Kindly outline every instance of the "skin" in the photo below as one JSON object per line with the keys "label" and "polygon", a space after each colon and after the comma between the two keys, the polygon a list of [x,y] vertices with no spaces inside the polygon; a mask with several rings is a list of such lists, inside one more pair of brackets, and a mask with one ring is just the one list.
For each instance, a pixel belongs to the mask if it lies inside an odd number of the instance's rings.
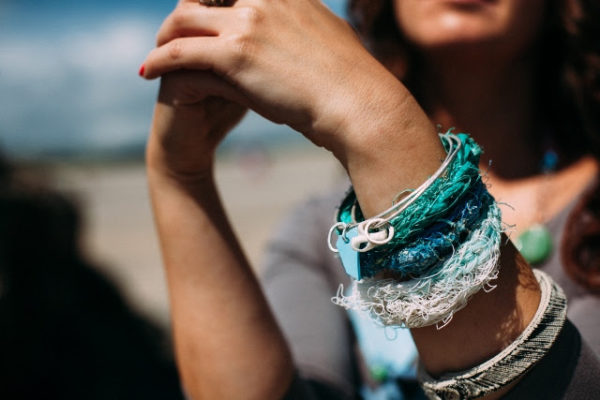
{"label": "skin", "polygon": [[536,70],[536,42],[539,37],[546,5],[543,0],[484,0],[466,1],[438,0],[429,1],[409,0],[394,0],[396,18],[404,34],[427,61],[421,79],[424,96],[421,100],[432,120],[447,127],[454,126],[460,131],[472,132],[484,150],[480,169],[486,172],[491,192],[497,200],[512,205],[502,209],[504,222],[513,228],[513,237],[534,223],[548,220],[558,214],[588,186],[598,172],[598,163],[592,156],[584,156],[554,172],[550,178],[540,174],[540,162],[545,148],[532,139],[539,130],[552,132],[536,108],[537,100],[534,86]]}
{"label": "skin", "polygon": [[[405,38],[416,46],[428,57],[461,53],[460,63],[466,64],[464,57],[468,55],[470,60],[487,63],[498,62],[503,63],[529,49],[540,31],[544,12],[545,0],[532,0],[528,1],[516,0],[395,0],[394,5],[396,19]],[[474,66],[479,69],[481,65]]]}
{"label": "skin", "polygon": [[[213,178],[214,154],[217,144],[249,107],[275,122],[288,124],[319,146],[327,147],[347,170],[366,216],[387,208],[400,187],[416,187],[438,168],[443,152],[430,118],[441,118],[441,122],[461,122],[455,126],[478,128],[453,110],[468,110],[467,104],[452,105],[451,83],[431,68],[431,94],[439,82],[442,101],[432,102],[428,116],[404,86],[367,53],[347,24],[329,12],[318,0],[238,0],[232,8],[206,8],[191,0],[180,1],[157,35],[157,45],[144,62],[144,78],[163,77],[147,148],[147,168],[150,189],[169,287],[177,358],[185,388],[193,399],[275,399],[281,397],[291,382],[294,369],[289,349],[225,216]],[[503,247],[498,290],[475,296],[466,308],[457,314],[451,324],[439,332],[430,327],[412,331],[425,366],[433,375],[474,365],[499,352],[523,330],[537,309],[539,290],[530,270],[508,243]],[[504,92],[498,101],[513,101],[516,96]],[[465,93],[464,97],[473,101],[484,94]],[[508,114],[506,125],[523,123]],[[480,82],[486,89],[499,82]],[[508,79],[509,69],[506,65],[503,78]],[[486,71],[476,77],[493,76]]]}

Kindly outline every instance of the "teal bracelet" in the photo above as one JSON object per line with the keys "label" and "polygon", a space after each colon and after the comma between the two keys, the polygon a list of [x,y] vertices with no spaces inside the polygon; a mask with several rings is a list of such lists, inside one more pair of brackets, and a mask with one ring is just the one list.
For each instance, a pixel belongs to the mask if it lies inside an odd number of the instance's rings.
{"label": "teal bracelet", "polygon": [[395,246],[391,243],[385,246],[381,246],[366,252],[358,253],[361,277],[369,278],[384,270],[393,271],[396,278],[401,279],[413,278],[430,273],[443,263],[468,236],[469,232],[477,228],[487,213],[487,209],[495,201],[488,192],[483,182],[479,179],[476,183],[447,214],[442,216],[431,226],[426,229],[417,237],[408,244]]}
{"label": "teal bracelet", "polygon": [[497,278],[498,272],[502,228],[500,211],[495,202],[488,207],[487,214],[478,227],[472,230],[470,235],[438,269],[425,276],[403,281],[389,279],[365,278],[359,281],[353,279],[350,293],[346,295],[341,285],[336,296],[332,298],[333,303],[348,309],[352,309],[373,319],[382,325],[409,328],[417,328],[436,324],[439,330],[448,324],[455,313],[466,305],[470,297],[481,290],[488,292],[496,288],[491,282]]}
{"label": "teal bracelet", "polygon": [[[455,157],[449,165],[445,174],[438,177],[423,193],[419,195],[413,203],[391,221],[395,231],[393,239],[397,244],[405,243],[425,228],[430,225],[432,221],[447,212],[462,195],[466,192],[479,176],[479,160],[481,153],[481,149],[469,135],[462,133],[455,135],[451,130],[444,134],[439,134],[446,151],[451,150],[451,139],[461,141]],[[364,221],[355,193],[351,190],[339,209],[337,221],[351,226]]]}
{"label": "teal bracelet", "polygon": [[[468,135],[449,132],[440,136],[450,155],[433,177],[409,195],[403,206],[390,209],[370,219],[363,221],[353,191],[346,197],[338,213],[338,222],[330,229],[330,235],[338,231],[337,248],[347,273],[354,278],[350,292],[346,294],[341,286],[333,300],[335,304],[365,314],[383,325],[411,328],[435,325],[440,329],[450,322],[454,314],[466,305],[470,297],[481,290],[488,291],[496,288],[491,282],[497,278],[498,272],[502,226],[501,213],[495,201],[489,194],[479,175],[478,163],[481,149]],[[383,262],[374,269],[383,270],[389,269],[388,260],[392,260],[399,250],[419,243],[419,238],[435,233],[430,232],[451,210],[462,202],[465,208],[478,202],[468,198],[477,187],[481,192],[481,208],[473,217],[465,231],[452,244],[451,254],[436,265],[400,279],[382,279],[362,276],[364,271],[371,277],[378,271],[361,268],[359,258],[361,254],[375,253]],[[363,244],[366,236],[369,245],[357,249],[357,244]]]}
{"label": "teal bracelet", "polygon": [[[478,165],[481,149],[467,134],[454,135],[450,129],[446,134],[440,134],[440,138],[449,155],[437,172],[426,182],[396,205],[372,218],[365,220],[357,203],[354,191],[350,190],[340,206],[337,216],[337,222],[330,230],[328,239],[331,250],[339,253],[347,274],[358,280],[363,277],[358,258],[358,252],[364,252],[382,246],[386,248],[397,248],[408,244],[447,213],[480,179]],[[330,244],[333,233],[339,234],[335,248]]]}

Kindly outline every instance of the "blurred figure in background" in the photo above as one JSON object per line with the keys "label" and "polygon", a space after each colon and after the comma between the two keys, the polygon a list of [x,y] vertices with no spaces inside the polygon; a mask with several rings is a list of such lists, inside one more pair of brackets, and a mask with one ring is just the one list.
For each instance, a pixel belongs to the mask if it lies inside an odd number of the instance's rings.
{"label": "blurred figure in background", "polygon": [[141,316],[129,306],[115,285],[95,269],[79,248],[81,222],[78,210],[72,202],[63,195],[24,178],[19,171],[0,158],[0,399],[181,399],[180,385],[166,336],[162,330]]}

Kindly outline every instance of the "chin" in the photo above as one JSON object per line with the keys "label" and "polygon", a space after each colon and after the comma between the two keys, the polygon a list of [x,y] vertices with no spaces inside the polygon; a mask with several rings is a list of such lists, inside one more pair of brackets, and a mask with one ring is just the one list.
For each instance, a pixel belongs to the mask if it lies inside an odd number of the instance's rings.
{"label": "chin", "polygon": [[492,50],[515,51],[524,50],[535,40],[542,24],[545,0],[395,0],[395,13],[400,28],[407,40],[417,48],[422,50],[455,49],[472,47]]}
{"label": "chin", "polygon": [[485,18],[476,18],[472,15],[464,16],[449,13],[431,21],[431,25],[423,24],[423,31],[412,35],[408,31],[407,38],[419,47],[428,48],[433,48],[445,46],[474,44],[482,44],[494,42],[506,37],[505,31],[492,22]]}

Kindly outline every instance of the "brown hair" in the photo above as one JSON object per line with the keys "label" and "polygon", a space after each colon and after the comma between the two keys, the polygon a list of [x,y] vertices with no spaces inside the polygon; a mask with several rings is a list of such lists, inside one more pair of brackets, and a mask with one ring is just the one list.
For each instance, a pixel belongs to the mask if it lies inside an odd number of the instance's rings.
{"label": "brown hair", "polygon": [[[590,153],[600,161],[600,23],[600,4],[595,0],[547,0],[545,23],[539,45],[540,52],[538,81],[539,95],[538,99],[543,119],[553,126],[556,136],[554,140],[568,162]],[[351,0],[349,6],[351,21],[367,47],[386,67],[400,79],[419,97],[416,73],[420,58],[403,37],[396,23],[392,0]],[[597,179],[596,186],[583,198],[581,204],[572,213],[567,224],[563,246],[563,262],[565,269],[573,279],[593,291],[600,291],[600,200],[600,183]]]}

